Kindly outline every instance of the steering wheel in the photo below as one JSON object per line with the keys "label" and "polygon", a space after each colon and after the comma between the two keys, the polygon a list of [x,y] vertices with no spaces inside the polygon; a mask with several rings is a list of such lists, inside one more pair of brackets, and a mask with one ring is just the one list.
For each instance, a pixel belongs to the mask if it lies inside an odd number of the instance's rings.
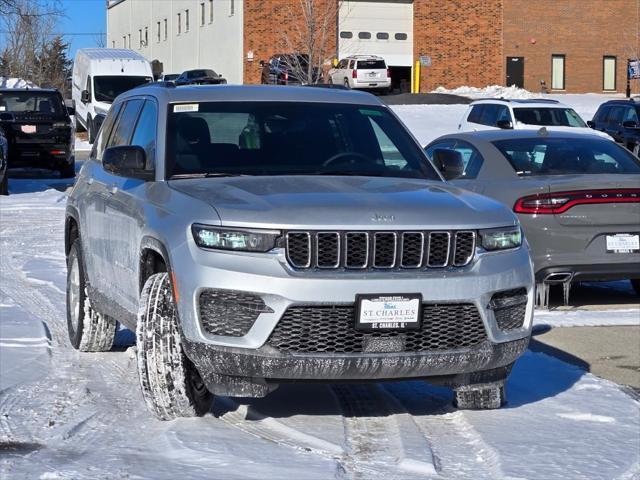
{"label": "steering wheel", "polygon": [[341,164],[342,163],[349,163],[345,161],[348,157],[356,160],[355,164],[363,162],[370,163],[370,158],[362,154],[355,152],[341,152],[331,157],[322,163],[322,167],[326,168],[342,160]]}

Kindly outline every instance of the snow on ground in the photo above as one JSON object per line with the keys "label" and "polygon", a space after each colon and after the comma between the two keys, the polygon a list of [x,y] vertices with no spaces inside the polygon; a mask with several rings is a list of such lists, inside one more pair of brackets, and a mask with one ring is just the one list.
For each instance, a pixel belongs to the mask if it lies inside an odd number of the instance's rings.
{"label": "snow on ground", "polygon": [[[130,347],[131,333],[119,331],[117,351],[106,353],[79,353],[71,348],[67,338],[65,312],[65,261],[63,249],[63,226],[66,180],[10,179],[13,195],[0,201],[0,478],[15,479],[208,479],[212,478],[377,479],[634,479],[640,475],[640,405],[616,385],[541,353],[527,352],[516,364],[507,385],[509,404],[499,411],[457,411],[450,406],[451,391],[416,381],[383,384],[335,385],[301,384],[285,385],[265,399],[217,399],[211,412],[203,418],[158,422],[146,411],[138,384],[134,355]],[[597,312],[594,316],[607,317],[609,312]]]}
{"label": "snow on ground", "polygon": [[[423,146],[442,135],[456,132],[461,119],[468,105],[396,105],[390,106],[409,128]],[[450,93],[477,98],[498,98],[502,96],[506,98],[548,98],[557,100],[570,106],[586,121],[592,119],[599,105],[612,98],[621,98],[621,95],[590,94],[534,94],[525,90],[509,87],[494,86],[481,89],[470,87],[462,87],[452,90],[446,90],[440,87],[433,93]]]}
{"label": "snow on ground", "polygon": [[92,146],[85,137],[80,137],[76,135],[75,144],[75,149],[77,152],[80,151],[90,151],[92,148]]}

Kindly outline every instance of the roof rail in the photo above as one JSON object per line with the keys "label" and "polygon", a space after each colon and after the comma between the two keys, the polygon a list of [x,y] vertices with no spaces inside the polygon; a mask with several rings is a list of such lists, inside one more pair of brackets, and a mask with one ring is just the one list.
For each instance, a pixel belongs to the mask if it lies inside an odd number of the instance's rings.
{"label": "roof rail", "polygon": [[139,86],[133,87],[136,88],[150,87],[163,88],[176,88],[176,86],[174,82],[170,81],[155,81],[157,82],[153,82],[137,85]]}
{"label": "roof rail", "polygon": [[491,97],[493,98],[480,98],[473,100],[474,102],[487,101],[498,101],[518,103],[541,103],[556,104],[561,103],[557,100],[553,99],[513,99],[501,97],[497,98]]}

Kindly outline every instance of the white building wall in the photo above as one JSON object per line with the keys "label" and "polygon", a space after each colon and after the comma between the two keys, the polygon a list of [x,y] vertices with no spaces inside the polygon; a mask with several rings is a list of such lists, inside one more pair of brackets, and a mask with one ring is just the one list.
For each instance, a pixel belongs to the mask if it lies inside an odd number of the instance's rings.
{"label": "white building wall", "polygon": [[[140,53],[150,61],[157,59],[163,63],[164,73],[180,73],[185,70],[197,68],[210,68],[221,74],[231,83],[243,83],[243,0],[110,0],[107,14],[107,48],[129,48]],[[204,6],[204,23],[201,14],[202,6]],[[190,22],[187,28],[187,14]]]}

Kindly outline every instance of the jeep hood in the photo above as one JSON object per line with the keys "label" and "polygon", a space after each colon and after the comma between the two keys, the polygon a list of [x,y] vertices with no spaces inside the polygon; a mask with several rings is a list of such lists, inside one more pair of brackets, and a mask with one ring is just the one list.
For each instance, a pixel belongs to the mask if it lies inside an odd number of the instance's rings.
{"label": "jeep hood", "polygon": [[[173,189],[208,204],[214,208],[224,226],[289,229],[305,228],[314,229],[448,229],[487,228],[515,224],[515,216],[503,205],[486,197],[458,188],[448,183],[415,179],[363,177],[311,176],[248,176],[236,177],[170,180],[168,184]],[[207,219],[193,219],[201,222]]]}

